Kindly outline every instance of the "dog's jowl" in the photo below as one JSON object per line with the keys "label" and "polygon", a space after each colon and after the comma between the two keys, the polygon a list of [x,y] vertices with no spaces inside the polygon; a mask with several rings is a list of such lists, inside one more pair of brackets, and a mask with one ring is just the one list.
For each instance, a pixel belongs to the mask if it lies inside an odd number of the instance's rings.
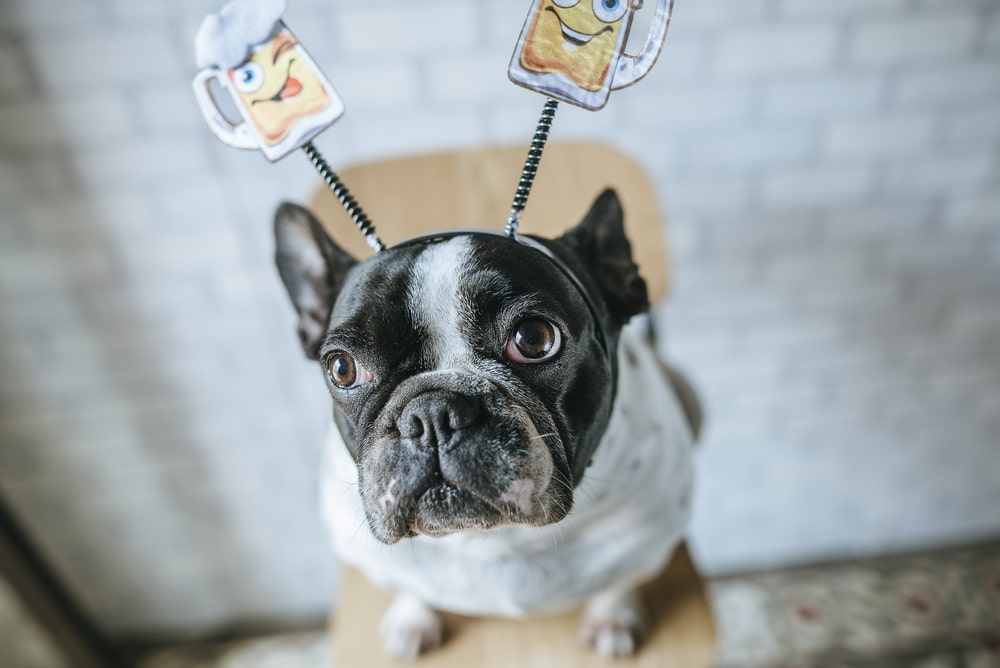
{"label": "dog's jowl", "polygon": [[645,325],[646,287],[632,259],[617,195],[606,190],[581,223],[558,239],[524,242],[489,233],[446,234],[398,245],[360,263],[334,244],[307,210],[287,203],[276,214],[277,266],[299,317],[298,334],[306,354],[319,362],[333,405],[333,423],[325,453],[322,508],[338,555],[377,585],[398,592],[380,628],[388,653],[412,657],[441,643],[444,636],[439,610],[468,614],[516,616],[584,606],[581,637],[603,655],[626,655],[635,652],[643,632],[643,616],[635,589],[663,569],[685,528],[690,491],[692,430],[667,369],[657,357]]}

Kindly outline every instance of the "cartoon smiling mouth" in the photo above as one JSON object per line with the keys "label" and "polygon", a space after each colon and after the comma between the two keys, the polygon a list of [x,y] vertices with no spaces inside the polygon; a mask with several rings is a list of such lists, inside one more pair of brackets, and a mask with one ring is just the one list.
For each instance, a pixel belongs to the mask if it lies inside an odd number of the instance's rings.
{"label": "cartoon smiling mouth", "polygon": [[278,102],[290,99],[294,97],[300,93],[303,87],[301,82],[289,73],[295,60],[294,58],[289,61],[286,73],[286,79],[279,90],[272,97],[256,99],[251,102],[251,106],[261,102]]}
{"label": "cartoon smiling mouth", "polygon": [[598,36],[607,32],[612,32],[613,28],[607,25],[596,33],[591,34],[578,32],[567,26],[554,7],[548,6],[545,11],[551,11],[556,17],[559,22],[563,37],[569,42],[577,46],[581,46],[585,45]]}

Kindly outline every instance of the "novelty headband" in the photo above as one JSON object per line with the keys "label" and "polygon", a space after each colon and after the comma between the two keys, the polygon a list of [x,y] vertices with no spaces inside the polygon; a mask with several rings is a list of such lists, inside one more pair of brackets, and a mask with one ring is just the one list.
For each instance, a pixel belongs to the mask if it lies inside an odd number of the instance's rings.
{"label": "novelty headband", "polygon": [[[232,0],[217,13],[206,16],[196,36],[196,62],[201,69],[192,82],[196,100],[211,131],[223,142],[235,148],[260,150],[272,163],[301,147],[376,253],[385,248],[367,215],[312,143],[313,139],[342,116],[345,107],[332,85],[302,45],[281,20],[287,0]],[[507,72],[514,83],[547,96],[514,197],[504,234],[518,241],[517,229],[531,190],[560,100],[595,111],[605,107],[611,91],[632,85],[650,71],[662,49],[674,0],[656,0],[650,31],[638,55],[624,53],[635,13],[642,8],[644,0],[533,0]],[[232,120],[222,111],[211,86],[228,95],[240,118]],[[554,256],[550,256],[579,288],[579,280]]]}

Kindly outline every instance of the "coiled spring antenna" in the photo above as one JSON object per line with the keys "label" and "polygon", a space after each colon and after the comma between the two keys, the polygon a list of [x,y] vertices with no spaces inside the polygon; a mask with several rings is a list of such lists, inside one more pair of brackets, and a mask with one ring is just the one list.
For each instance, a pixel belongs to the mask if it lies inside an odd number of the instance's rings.
{"label": "coiled spring antenna", "polygon": [[384,250],[385,246],[375,232],[374,225],[343,183],[311,142],[307,142],[302,147],[312,163],[353,221],[365,237],[367,243],[376,253]]}
{"label": "coiled spring antenna", "polygon": [[515,195],[505,230],[507,236],[516,238],[521,216],[527,202],[541,159],[559,103],[557,99],[547,98],[536,129]]}

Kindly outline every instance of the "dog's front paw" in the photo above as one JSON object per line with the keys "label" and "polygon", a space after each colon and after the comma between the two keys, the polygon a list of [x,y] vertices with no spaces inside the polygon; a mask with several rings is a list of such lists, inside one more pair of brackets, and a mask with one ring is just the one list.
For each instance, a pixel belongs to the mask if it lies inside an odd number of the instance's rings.
{"label": "dog's front paw", "polygon": [[444,624],[442,616],[409,594],[400,593],[395,598],[389,608],[383,616],[380,623],[380,632],[386,653],[399,659],[414,659],[422,653],[435,649],[444,642]]}
{"label": "dog's front paw", "polygon": [[628,657],[636,653],[645,635],[646,626],[644,608],[636,591],[622,592],[607,592],[597,595],[587,603],[579,629],[580,640],[591,646],[599,655],[610,658]]}

